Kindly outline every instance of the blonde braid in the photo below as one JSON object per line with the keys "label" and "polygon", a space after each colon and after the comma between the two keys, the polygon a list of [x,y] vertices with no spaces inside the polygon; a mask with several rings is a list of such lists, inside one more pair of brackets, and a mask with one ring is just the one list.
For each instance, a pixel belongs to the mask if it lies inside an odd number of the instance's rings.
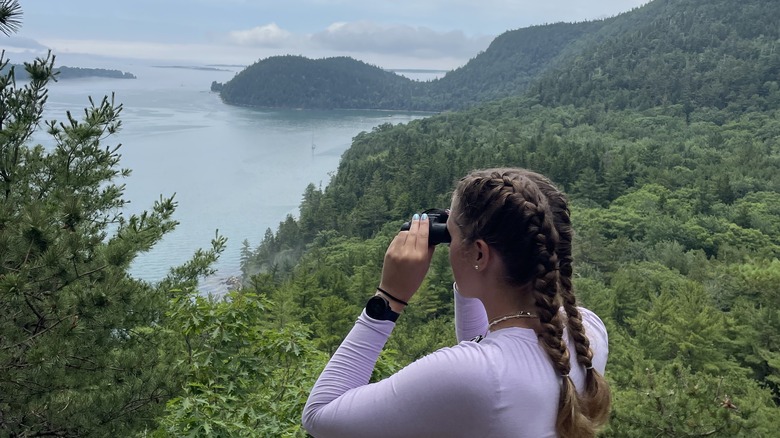
{"label": "blonde braid", "polygon": [[576,389],[569,375],[570,369],[570,355],[563,335],[564,317],[558,310],[561,304],[559,263],[556,250],[558,241],[558,234],[553,222],[551,213],[544,200],[537,207],[536,215],[539,221],[539,231],[537,235],[538,258],[537,263],[537,276],[534,282],[534,294],[543,329],[538,335],[541,344],[550,357],[561,377],[558,414],[556,424],[558,434],[562,437],[586,437],[595,436],[595,432],[591,423],[581,410]]}
{"label": "blonde braid", "polygon": [[559,242],[556,250],[559,260],[560,273],[559,277],[561,286],[560,291],[563,307],[567,315],[567,326],[574,342],[577,360],[585,369],[585,389],[581,402],[583,411],[591,421],[595,427],[603,426],[607,421],[609,417],[611,398],[608,384],[602,375],[594,369],[592,363],[593,353],[582,322],[582,318],[578,309],[572,281],[573,273],[573,265],[572,249],[573,233],[567,199],[564,194],[559,191],[550,180],[539,174],[532,172],[526,172],[526,176],[536,183],[547,199],[554,218],[555,227],[559,235]]}

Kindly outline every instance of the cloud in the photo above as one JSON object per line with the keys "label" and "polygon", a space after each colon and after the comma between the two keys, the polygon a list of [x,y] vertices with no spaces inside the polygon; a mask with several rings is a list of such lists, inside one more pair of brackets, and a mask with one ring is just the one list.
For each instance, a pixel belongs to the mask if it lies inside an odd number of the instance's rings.
{"label": "cloud", "polygon": [[304,53],[311,52],[341,54],[353,54],[400,55],[421,59],[446,57],[468,59],[487,47],[492,40],[493,36],[468,37],[461,31],[438,32],[426,27],[417,27],[405,25],[386,25],[368,21],[357,21],[353,22],[337,22],[329,25],[326,29],[309,34],[296,34],[281,28],[275,22],[245,30],[230,31],[222,41],[232,45],[247,47],[285,49],[293,53]]}
{"label": "cloud", "polygon": [[275,22],[270,24],[259,26],[246,30],[231,31],[228,35],[228,41],[241,46],[273,48],[279,48],[288,46],[294,44],[296,38],[292,33],[280,28]]}
{"label": "cloud", "polygon": [[16,48],[20,49],[39,50],[45,51],[48,48],[37,41],[33,39],[23,37],[11,36],[3,38],[3,46]]}
{"label": "cloud", "polygon": [[358,21],[349,23],[341,22],[332,24],[325,30],[311,35],[311,40],[315,45],[326,49],[347,52],[391,54],[404,54],[422,58],[447,56],[456,57],[470,57],[485,49],[493,38],[493,36],[468,37],[461,31],[438,32],[426,27],[418,27],[403,25],[383,25],[368,21]]}
{"label": "cloud", "polygon": [[180,62],[198,64],[218,63],[233,64],[241,64],[250,62],[260,56],[269,56],[261,50],[235,45],[161,43],[153,42],[143,42],[105,39],[97,40],[69,39],[48,39],[42,41],[51,46],[55,54],[68,58],[74,55],[91,55],[110,58],[119,58],[154,61],[160,63]]}
{"label": "cloud", "polygon": [[15,63],[30,62],[34,59],[40,57],[45,57],[50,48],[33,39],[29,38],[15,36],[3,37],[0,41],[0,50],[5,55],[2,59],[10,59],[10,61]]}

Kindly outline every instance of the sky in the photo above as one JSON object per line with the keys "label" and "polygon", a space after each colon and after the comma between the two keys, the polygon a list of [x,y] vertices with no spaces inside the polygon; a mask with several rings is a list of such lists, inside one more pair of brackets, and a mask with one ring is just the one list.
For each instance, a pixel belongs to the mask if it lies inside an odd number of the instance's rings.
{"label": "sky", "polygon": [[348,56],[388,69],[416,68],[449,70],[459,67],[485,49],[495,37],[509,30],[550,23],[583,21],[610,17],[645,4],[648,0],[272,0],[20,0],[23,13],[21,31],[10,37],[0,36],[0,46],[14,62],[46,53],[49,48],[56,54],[60,65],[96,67],[119,60],[142,60],[173,65],[208,65],[215,64],[248,65],[270,56],[290,54],[318,58],[334,56]]}

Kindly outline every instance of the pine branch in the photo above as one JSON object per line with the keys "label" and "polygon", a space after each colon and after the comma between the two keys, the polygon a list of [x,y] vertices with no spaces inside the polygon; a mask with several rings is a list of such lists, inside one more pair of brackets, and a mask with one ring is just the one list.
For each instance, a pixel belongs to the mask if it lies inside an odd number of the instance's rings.
{"label": "pine branch", "polygon": [[73,319],[74,315],[68,315],[60,319],[50,326],[43,330],[34,334],[27,339],[23,341],[13,345],[9,345],[2,348],[2,350],[7,350],[21,346],[27,343],[44,334],[57,326],[65,320],[69,318]]}
{"label": "pine branch", "polygon": [[3,0],[0,4],[0,31],[7,36],[18,31],[21,27],[22,21],[21,22],[22,10],[17,0]]}
{"label": "pine branch", "polygon": [[25,302],[37,317],[39,322],[38,323],[38,327],[41,327],[40,326],[45,319],[45,318],[34,305],[30,302],[27,294],[24,294],[24,298]]}

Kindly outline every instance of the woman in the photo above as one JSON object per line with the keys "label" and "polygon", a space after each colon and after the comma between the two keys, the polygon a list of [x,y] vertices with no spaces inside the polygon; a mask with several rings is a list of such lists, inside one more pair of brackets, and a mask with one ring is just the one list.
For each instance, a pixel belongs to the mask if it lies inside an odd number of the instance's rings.
{"label": "woman", "polygon": [[460,180],[454,192],[447,227],[451,235],[450,261],[455,281],[455,314],[458,345],[437,351],[413,363],[392,376],[374,384],[368,383],[376,360],[405,305],[418,289],[429,267],[434,248],[428,246],[428,218],[414,216],[410,230],[400,232],[388,247],[378,290],[315,384],[303,413],[303,425],[314,437],[588,437],[608,419],[609,390],[603,378],[607,353],[607,335],[602,321],[590,311],[577,307],[571,284],[571,229],[565,197],[544,176],[520,169],[493,169],[474,172]]}

